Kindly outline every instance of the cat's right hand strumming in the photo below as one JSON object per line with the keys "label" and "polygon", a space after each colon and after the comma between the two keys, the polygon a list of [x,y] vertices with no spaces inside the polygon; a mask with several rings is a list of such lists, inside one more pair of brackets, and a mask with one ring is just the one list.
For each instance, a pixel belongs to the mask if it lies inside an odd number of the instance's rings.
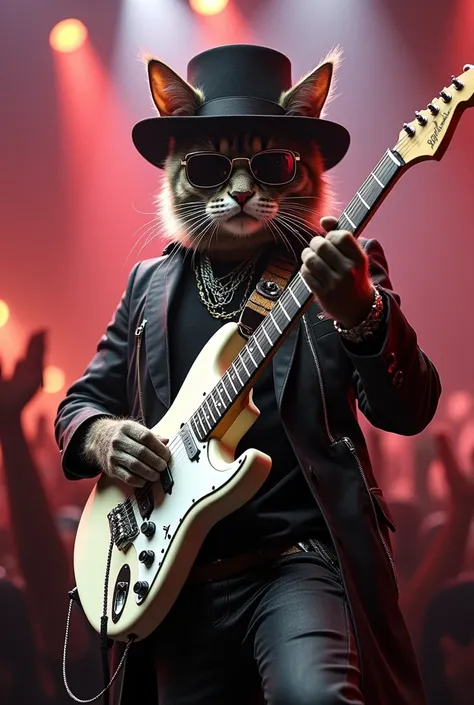
{"label": "cat's right hand strumming", "polygon": [[143,487],[147,481],[153,482],[159,480],[159,473],[165,469],[170,458],[170,451],[166,444],[168,439],[159,438],[147,428],[135,421],[129,420],[105,419],[101,418],[93,423],[88,431],[84,446],[86,456],[89,460],[98,465],[104,474],[119,479],[129,485],[136,487]]}

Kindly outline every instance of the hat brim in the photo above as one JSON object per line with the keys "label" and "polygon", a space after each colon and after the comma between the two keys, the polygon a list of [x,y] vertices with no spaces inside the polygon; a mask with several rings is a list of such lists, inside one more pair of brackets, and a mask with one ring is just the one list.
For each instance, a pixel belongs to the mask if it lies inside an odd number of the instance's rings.
{"label": "hat brim", "polygon": [[163,168],[169,152],[169,138],[183,138],[187,140],[202,137],[211,137],[215,134],[221,135],[236,129],[240,132],[253,132],[258,131],[264,135],[278,138],[287,136],[310,140],[317,143],[323,159],[325,172],[340,162],[347,152],[350,142],[349,132],[343,126],[328,120],[299,116],[277,115],[243,115],[227,116],[185,116],[155,117],[142,120],[133,127],[132,136],[135,147],[144,158],[158,168]]}

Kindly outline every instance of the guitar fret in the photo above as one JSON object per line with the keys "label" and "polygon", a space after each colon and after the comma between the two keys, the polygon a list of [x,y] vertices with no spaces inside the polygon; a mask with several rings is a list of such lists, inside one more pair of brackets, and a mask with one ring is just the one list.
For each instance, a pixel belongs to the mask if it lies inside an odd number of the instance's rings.
{"label": "guitar fret", "polygon": [[193,432],[196,437],[199,437],[200,435],[194,415],[191,419],[190,425]]}
{"label": "guitar fret", "polygon": [[273,347],[273,343],[271,339],[266,330],[266,328],[264,324],[263,323],[261,327],[263,331],[263,332],[267,339],[271,347],[272,345]]}
{"label": "guitar fret", "polygon": [[[236,395],[238,394],[238,392],[233,382],[232,377],[230,373],[230,371],[228,371],[227,374],[228,377],[231,385]],[[231,366],[230,370],[232,368],[232,364]]]}
{"label": "guitar fret", "polygon": [[207,404],[207,406],[209,410],[211,416],[214,423],[216,423],[216,419],[213,414],[212,411],[211,404],[210,406],[209,400],[207,397],[205,401]]}
{"label": "guitar fret", "polygon": [[291,318],[284,307],[282,302],[280,299],[280,309],[281,309],[288,320],[290,322],[291,322]]}
{"label": "guitar fret", "polygon": [[220,391],[219,386],[218,384],[216,387],[216,388],[220,401],[223,407],[225,408],[225,404]]}
{"label": "guitar fret", "polygon": [[254,334],[255,339],[258,345],[261,350],[264,357],[271,351],[273,345],[270,340],[270,343],[264,333],[264,329],[262,323],[257,329]]}
{"label": "guitar fret", "polygon": [[245,372],[243,364],[239,353],[232,363],[238,376],[239,380],[245,375]]}
{"label": "guitar fret", "polygon": [[251,360],[257,369],[258,365],[255,361],[248,347],[247,348],[247,352]]}
{"label": "guitar fret", "polygon": [[233,369],[238,379],[241,386],[244,386],[244,384],[241,379],[236,366],[237,365],[233,364]]}
{"label": "guitar fret", "polygon": [[300,281],[302,282],[310,294],[312,294],[313,293],[310,287],[300,273],[299,276]]}
{"label": "guitar fret", "polygon": [[370,172],[372,173],[370,174],[378,184],[381,188],[384,188],[384,185],[376,175],[374,172]]}
{"label": "guitar fret", "polygon": [[279,327],[275,320],[274,315],[273,317],[273,312],[272,312],[269,314],[271,319],[279,333],[282,334],[282,330]]}
{"label": "guitar fret", "polygon": [[208,429],[206,427],[200,412],[202,412],[201,408],[199,407],[196,413],[197,418],[200,426],[202,430],[202,435],[206,435]]}
{"label": "guitar fret", "polygon": [[287,290],[281,300],[284,301],[284,304],[292,319],[298,312],[300,308],[299,303],[295,303],[294,298],[290,294],[289,290]]}
{"label": "guitar fret", "polygon": [[208,430],[210,430],[212,426],[212,425],[209,421],[207,416],[206,415],[202,406],[199,409],[200,412],[202,416],[204,424],[203,423],[203,427],[205,428],[204,423],[205,424],[209,427]]}
{"label": "guitar fret", "polygon": [[229,394],[227,390],[226,386],[224,382],[225,374],[222,379],[223,387],[226,394],[229,399],[230,402],[232,402],[232,398]]}
{"label": "guitar fret", "polygon": [[256,344],[262,356],[262,358],[265,358],[265,354],[261,347],[255,334],[254,334],[253,338],[254,338]]}
{"label": "guitar fret", "polygon": [[346,217],[347,221],[348,221],[352,228],[356,229],[356,225],[355,224],[347,214],[346,211],[343,211],[342,215]]}
{"label": "guitar fret", "polygon": [[250,373],[246,366],[242,356],[241,357],[242,353],[239,353],[239,357],[241,361],[247,375],[250,379]]}
{"label": "guitar fret", "polygon": [[370,207],[366,201],[364,200],[358,190],[357,192],[357,196],[363,205],[369,210],[370,210]]}
{"label": "guitar fret", "polygon": [[298,299],[296,297],[292,289],[292,288],[291,284],[288,289],[288,290],[290,294],[293,298],[299,310],[300,306],[300,303]]}

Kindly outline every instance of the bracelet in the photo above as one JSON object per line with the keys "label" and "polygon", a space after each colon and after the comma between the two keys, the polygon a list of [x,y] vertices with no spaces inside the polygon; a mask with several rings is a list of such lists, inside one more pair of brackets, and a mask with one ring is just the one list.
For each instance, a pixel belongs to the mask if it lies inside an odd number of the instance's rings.
{"label": "bracelet", "polygon": [[365,342],[377,332],[383,319],[384,311],[384,303],[382,295],[378,289],[374,286],[374,301],[367,317],[359,325],[349,329],[342,328],[337,321],[333,321],[335,328],[342,337],[349,341],[356,343]]}

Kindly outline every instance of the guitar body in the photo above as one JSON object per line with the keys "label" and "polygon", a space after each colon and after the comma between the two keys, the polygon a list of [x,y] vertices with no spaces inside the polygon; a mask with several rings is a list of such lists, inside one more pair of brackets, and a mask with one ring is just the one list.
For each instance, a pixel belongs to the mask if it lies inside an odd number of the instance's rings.
{"label": "guitar body", "polygon": [[[143,517],[133,489],[121,482],[104,476],[99,479],[86,504],[78,529],[74,552],[74,569],[80,599],[89,622],[100,633],[111,531],[108,516],[116,507],[127,503],[127,517],[139,527],[136,535],[125,548],[112,547],[107,596],[108,635],[115,640],[127,641],[131,633],[140,639],[149,635],[166,616],[182,588],[205,537],[214,524],[250,500],[259,489],[270,472],[271,460],[267,455],[251,448],[234,460],[235,447],[259,415],[249,394],[235,404],[211,438],[203,443],[196,442],[199,455],[191,459],[179,434],[181,425],[186,423],[203,398],[217,382],[245,343],[234,323],[228,323],[219,330],[201,351],[169,411],[152,430],[163,437],[169,438],[172,451],[169,469],[173,482],[171,493],[166,493],[159,482],[149,485],[150,511]],[[146,595],[139,597],[132,591],[136,582],[146,582],[149,587]],[[156,525],[155,533],[148,537],[139,529],[146,520]],[[138,560],[142,551],[153,551],[154,559],[149,566]]]}

